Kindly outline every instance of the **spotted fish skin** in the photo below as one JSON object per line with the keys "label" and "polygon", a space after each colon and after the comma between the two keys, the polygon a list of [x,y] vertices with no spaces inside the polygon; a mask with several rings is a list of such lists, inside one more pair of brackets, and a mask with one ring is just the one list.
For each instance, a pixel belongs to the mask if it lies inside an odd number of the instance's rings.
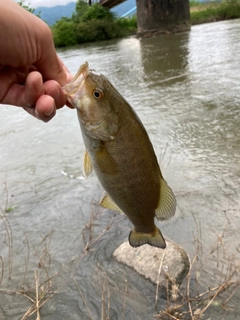
{"label": "spotted fish skin", "polygon": [[155,217],[159,220],[167,220],[175,214],[176,202],[174,194],[163,178],[152,144],[141,121],[133,109],[109,81],[106,77],[89,68],[87,61],[80,68],[73,80],[68,84],[64,88],[68,103],[77,109],[78,117],[86,150],[83,163],[83,171],[87,177],[94,170],[106,193],[100,203],[103,207],[125,213],[134,226],[129,235],[129,242],[131,246],[136,247],[146,244],[165,249],[166,245],[164,238],[154,222]]}

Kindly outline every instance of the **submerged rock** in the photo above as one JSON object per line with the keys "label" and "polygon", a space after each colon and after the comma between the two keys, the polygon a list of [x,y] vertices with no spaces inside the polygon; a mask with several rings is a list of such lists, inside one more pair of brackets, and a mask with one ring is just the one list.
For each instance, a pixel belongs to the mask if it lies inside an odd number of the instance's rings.
{"label": "submerged rock", "polygon": [[113,255],[118,261],[127,265],[133,268],[137,272],[142,275],[146,278],[157,284],[166,288],[173,285],[180,285],[188,274],[190,266],[190,261],[188,256],[184,249],[178,245],[170,241],[166,241],[166,246],[165,250],[154,247],[148,245],[144,245],[140,247],[136,248],[131,247],[127,241],[122,244],[114,251]]}

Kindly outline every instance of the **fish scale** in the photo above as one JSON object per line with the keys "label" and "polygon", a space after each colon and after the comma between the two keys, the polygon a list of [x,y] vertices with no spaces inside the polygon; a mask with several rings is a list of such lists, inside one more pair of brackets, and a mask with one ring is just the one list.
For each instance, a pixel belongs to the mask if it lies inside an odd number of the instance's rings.
{"label": "fish scale", "polygon": [[106,77],[89,68],[87,62],[80,67],[78,72],[71,82],[64,87],[67,100],[77,111],[86,151],[84,158],[84,171],[87,177],[94,170],[106,193],[100,203],[103,207],[121,212],[127,215],[134,226],[129,235],[129,244],[135,247],[147,244],[161,248],[165,248],[166,244],[161,232],[155,225],[154,218],[165,220],[173,216],[176,208],[176,202],[174,194],[163,178],[152,144],[140,119],[132,108],[109,81]]}

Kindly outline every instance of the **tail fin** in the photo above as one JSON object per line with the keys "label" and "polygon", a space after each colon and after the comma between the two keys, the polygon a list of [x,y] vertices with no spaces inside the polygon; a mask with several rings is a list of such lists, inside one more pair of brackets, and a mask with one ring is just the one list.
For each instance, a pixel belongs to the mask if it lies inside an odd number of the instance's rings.
{"label": "tail fin", "polygon": [[156,227],[155,228],[154,232],[150,233],[144,233],[136,232],[134,229],[130,231],[129,238],[129,244],[133,247],[138,247],[142,245],[147,244],[164,249],[166,248],[166,244],[165,240],[162,235],[160,230]]}

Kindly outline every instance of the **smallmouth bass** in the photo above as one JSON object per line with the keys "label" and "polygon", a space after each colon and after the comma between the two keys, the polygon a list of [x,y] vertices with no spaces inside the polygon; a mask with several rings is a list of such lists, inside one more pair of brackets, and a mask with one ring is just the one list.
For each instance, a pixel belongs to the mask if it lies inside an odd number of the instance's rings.
{"label": "smallmouth bass", "polygon": [[174,194],[163,178],[153,147],[146,131],[141,121],[133,109],[108,80],[105,76],[89,68],[87,61],[81,67],[71,82],[63,87],[68,103],[77,109],[78,117],[86,149],[83,161],[83,173],[87,178],[94,170],[106,193],[100,202],[101,206],[126,214],[134,226],[129,235],[129,242],[131,246],[136,247],[146,244],[165,249],[166,245],[164,238],[154,222],[154,216],[159,220],[167,220],[175,214],[176,202]]}

